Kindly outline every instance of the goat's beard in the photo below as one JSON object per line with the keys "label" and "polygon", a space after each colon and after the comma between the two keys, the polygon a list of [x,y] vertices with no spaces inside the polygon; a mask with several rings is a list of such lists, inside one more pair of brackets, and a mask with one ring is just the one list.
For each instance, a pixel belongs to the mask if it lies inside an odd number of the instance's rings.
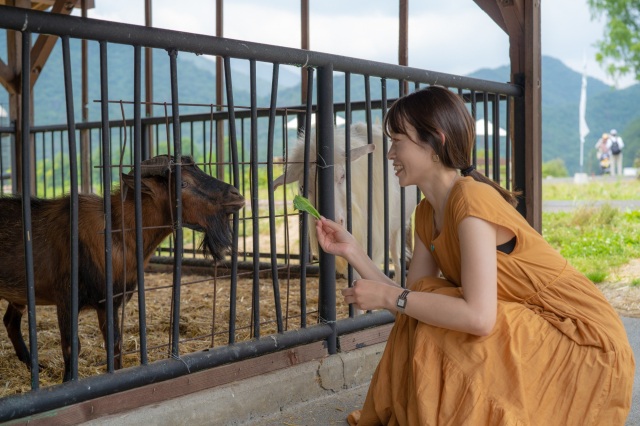
{"label": "goat's beard", "polygon": [[203,230],[204,236],[200,248],[205,256],[210,255],[212,256],[214,261],[217,262],[223,260],[225,255],[232,246],[233,243],[231,230],[229,224],[228,217],[225,215],[215,215],[207,218],[206,225]]}

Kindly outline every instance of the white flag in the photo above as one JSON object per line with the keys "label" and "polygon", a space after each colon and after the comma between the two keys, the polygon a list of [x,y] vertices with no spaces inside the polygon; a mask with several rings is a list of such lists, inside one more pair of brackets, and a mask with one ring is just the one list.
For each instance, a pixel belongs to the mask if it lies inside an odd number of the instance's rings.
{"label": "white flag", "polygon": [[582,84],[580,101],[579,108],[579,128],[580,140],[583,145],[586,139],[584,138],[590,133],[586,120],[586,100],[587,78],[585,73],[583,73],[582,78]]}

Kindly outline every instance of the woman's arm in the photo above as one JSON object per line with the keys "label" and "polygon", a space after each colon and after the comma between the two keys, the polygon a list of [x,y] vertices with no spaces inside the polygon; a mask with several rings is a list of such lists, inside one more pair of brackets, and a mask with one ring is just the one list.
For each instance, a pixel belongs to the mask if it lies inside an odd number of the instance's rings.
{"label": "woman's arm", "polygon": [[407,288],[411,289],[414,283],[422,277],[430,276],[437,277],[440,271],[433,257],[420,238],[417,232],[415,232],[414,241],[414,248],[407,277]]}
{"label": "woman's arm", "polygon": [[[461,249],[461,274],[463,294],[462,298],[433,293],[411,292],[407,298],[407,306],[404,313],[425,323],[436,326],[482,336],[490,333],[495,324],[497,308],[497,256],[496,252],[497,226],[478,218],[468,217],[461,222],[458,230]],[[358,280],[354,287],[342,290],[346,303],[354,303],[361,309],[367,310],[384,308],[396,312],[396,302],[403,289],[380,285],[376,281]],[[418,258],[414,256],[411,263],[425,261],[424,255]]]}
{"label": "woman's arm", "polygon": [[316,224],[317,235],[319,244],[325,252],[343,257],[358,273],[361,277],[397,287],[397,284],[383,273],[380,269],[368,256],[364,250],[351,234],[343,227],[332,221],[322,217]]}

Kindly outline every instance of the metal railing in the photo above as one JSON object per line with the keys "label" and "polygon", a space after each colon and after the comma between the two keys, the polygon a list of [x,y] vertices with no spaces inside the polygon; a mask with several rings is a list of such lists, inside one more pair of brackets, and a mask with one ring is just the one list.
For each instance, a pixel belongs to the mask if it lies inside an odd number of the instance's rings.
{"label": "metal railing", "polygon": [[[0,6],[0,27],[23,33],[22,69],[30,69],[30,35],[36,32],[61,36],[67,123],[54,126],[34,126],[24,121],[21,128],[0,127],[0,141],[11,140],[22,147],[22,186],[25,272],[29,319],[29,345],[31,349],[31,392],[0,398],[0,421],[18,418],[113,393],[307,343],[325,341],[329,353],[336,353],[339,335],[394,321],[387,311],[355,316],[352,311],[338,311],[336,296],[336,269],[334,257],[321,252],[317,260],[309,254],[308,215],[292,211],[291,196],[297,191],[289,186],[273,191],[274,174],[282,171],[299,129],[287,130],[289,116],[310,123],[315,112],[317,137],[323,141],[317,152],[307,153],[306,171],[314,161],[328,166],[317,168],[320,213],[331,219],[334,214],[333,158],[336,117],[344,118],[346,130],[355,121],[365,121],[369,127],[382,117],[392,99],[403,95],[405,88],[437,84],[449,87],[464,97],[474,118],[485,118],[486,127],[475,148],[472,159],[486,175],[510,189],[515,169],[525,167],[514,163],[511,148],[516,135],[500,135],[499,128],[511,114],[521,114],[521,87],[328,54],[179,32],[58,15]],[[248,206],[231,219],[235,250],[218,266],[196,254],[196,235],[177,226],[171,239],[161,244],[153,260],[172,265],[169,335],[163,356],[151,360],[147,343],[148,311],[144,308],[150,293],[139,261],[137,347],[132,351],[137,361],[124,371],[115,371],[113,347],[114,321],[112,284],[111,239],[105,237],[105,275],[108,330],[105,373],[81,377],[78,371],[78,287],[84,285],[77,276],[80,216],[72,208],[69,239],[71,269],[70,284],[74,298],[70,319],[74,325],[71,350],[72,381],[40,389],[35,319],[37,282],[30,236],[32,219],[30,199],[68,196],[77,201],[83,192],[98,194],[103,200],[105,220],[103,235],[111,235],[111,191],[119,186],[119,174],[138,167],[143,158],[164,153],[192,155],[207,173],[233,184],[247,198]],[[205,350],[185,351],[190,338],[181,331],[181,315],[190,309],[189,302],[180,297],[181,290],[197,283],[183,280],[182,265],[205,266],[212,272],[213,308],[209,321],[216,324],[218,279],[225,281],[225,325],[197,338],[209,339]],[[87,39],[100,43],[100,121],[75,123],[69,39]],[[191,54],[224,57],[226,103],[223,107],[193,102],[179,95],[177,54]],[[166,114],[142,119],[141,78],[142,61],[140,51],[144,46],[166,50],[170,71],[164,82],[154,79],[155,85],[168,84],[172,95],[162,103]],[[134,88],[126,99],[109,99],[108,45],[116,43],[132,47]],[[285,64],[308,70],[307,104],[288,106],[279,105],[278,71]],[[250,105],[238,106],[234,103],[234,83],[230,59],[244,59],[249,69]],[[259,107],[256,98],[256,62],[270,63],[273,71],[268,107]],[[239,289],[243,278],[250,282],[247,335],[239,339]],[[298,306],[291,310],[288,295],[283,308],[281,287],[298,292]],[[308,294],[310,277],[317,274],[317,307],[312,306]],[[30,114],[28,78],[23,86],[23,117]],[[2,183],[16,190],[16,176],[5,173]],[[352,100],[352,87],[356,83],[363,86],[364,96]],[[180,108],[188,105],[203,112],[180,115]],[[180,175],[176,172],[176,200],[181,202]],[[272,313],[261,308],[268,298],[273,304]],[[137,221],[135,232],[141,234],[143,221]],[[224,336],[225,343],[216,343],[217,336]],[[383,270],[391,274],[388,259]],[[215,130],[224,127],[223,139]],[[371,201],[366,207],[371,218]],[[264,234],[267,245],[259,243]],[[338,80],[345,88],[336,89]]]}

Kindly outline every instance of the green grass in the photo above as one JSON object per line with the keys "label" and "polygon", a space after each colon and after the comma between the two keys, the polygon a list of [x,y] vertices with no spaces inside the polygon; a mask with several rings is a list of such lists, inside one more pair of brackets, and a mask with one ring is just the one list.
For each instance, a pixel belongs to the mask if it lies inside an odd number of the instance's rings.
{"label": "green grass", "polygon": [[[570,212],[543,212],[542,219],[543,226],[542,233],[545,239],[565,257],[570,263],[596,283],[604,282],[614,269],[640,256],[640,211],[617,209],[606,203],[598,207],[583,207]],[[628,200],[640,198],[640,180],[625,180],[621,181],[603,182],[599,181],[581,185],[575,185],[571,183],[543,183],[543,200],[574,200],[579,201]],[[637,283],[631,285],[640,285],[640,279]]]}
{"label": "green grass", "polygon": [[613,181],[595,180],[585,184],[575,184],[566,180],[560,181],[551,179],[543,181],[543,190],[542,195],[544,201],[561,200],[578,200],[595,201],[618,200],[636,200],[640,198],[640,179],[624,179]]}

